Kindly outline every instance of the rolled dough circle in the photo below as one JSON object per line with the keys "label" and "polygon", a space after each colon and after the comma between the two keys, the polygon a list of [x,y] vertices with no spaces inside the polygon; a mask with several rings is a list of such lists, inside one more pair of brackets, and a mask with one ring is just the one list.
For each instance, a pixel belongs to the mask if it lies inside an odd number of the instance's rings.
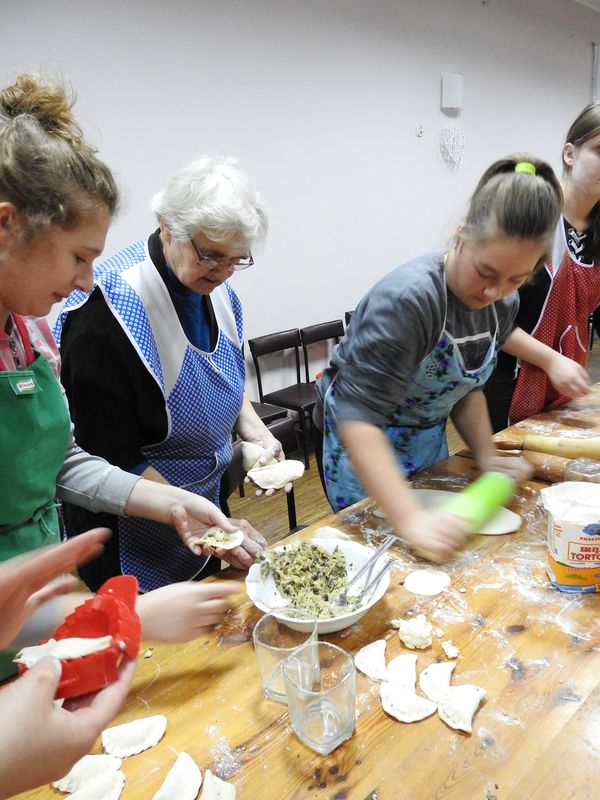
{"label": "rolled dough circle", "polygon": [[429,568],[414,571],[408,574],[404,581],[404,587],[411,593],[424,596],[433,596],[438,594],[445,590],[450,584],[450,578],[448,574],[442,571]]}

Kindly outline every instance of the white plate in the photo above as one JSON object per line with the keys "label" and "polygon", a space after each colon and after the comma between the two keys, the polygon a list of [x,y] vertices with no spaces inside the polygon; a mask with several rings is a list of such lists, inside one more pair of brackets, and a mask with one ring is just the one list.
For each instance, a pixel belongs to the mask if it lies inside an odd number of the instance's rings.
{"label": "white plate", "polygon": [[[246,589],[249,597],[256,607],[265,612],[280,608],[287,603],[276,587],[271,573],[263,580],[260,575],[260,564],[253,564],[250,569],[246,578]],[[351,612],[332,618],[320,619],[318,625],[318,633],[323,634],[338,631],[350,626],[362,618],[371,607],[382,598],[390,583],[390,574],[389,569],[379,581],[367,602]],[[346,559],[349,580],[373,553],[373,549],[352,541],[314,538],[309,541],[332,553],[337,546],[344,555]],[[288,623],[289,627],[299,630],[306,629],[306,624],[285,617],[285,611],[276,612],[277,617]],[[274,548],[274,552],[281,552],[286,549],[298,546],[301,542],[295,542]],[[386,557],[384,554],[373,568],[377,571],[384,563]],[[359,586],[350,591],[359,593]]]}

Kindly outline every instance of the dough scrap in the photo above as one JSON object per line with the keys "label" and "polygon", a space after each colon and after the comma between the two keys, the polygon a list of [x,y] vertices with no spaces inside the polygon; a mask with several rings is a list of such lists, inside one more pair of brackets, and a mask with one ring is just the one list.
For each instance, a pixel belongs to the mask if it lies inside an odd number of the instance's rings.
{"label": "dough scrap", "polygon": [[407,620],[403,619],[399,621],[399,637],[406,647],[413,649],[424,649],[432,644],[432,626],[426,619],[424,614],[420,614],[415,617]]}
{"label": "dough scrap", "polygon": [[121,771],[115,772],[108,772],[93,779],[86,783],[80,788],[70,795],[69,800],[118,800],[122,792],[125,780],[125,774]]}
{"label": "dough scrap", "polygon": [[468,733],[472,733],[472,720],[481,701],[486,696],[486,691],[480,687],[467,684],[451,687],[440,701],[438,707],[438,712],[441,719],[454,729],[462,730]]}
{"label": "dough scrap", "polygon": [[444,591],[450,584],[450,577],[446,572],[430,568],[422,568],[414,571],[408,574],[404,581],[404,588],[411,593],[423,596],[434,596]]}
{"label": "dough scrap", "polygon": [[452,674],[456,665],[454,662],[443,662],[431,664],[419,674],[419,686],[422,692],[433,702],[438,703],[448,692],[449,687]]}
{"label": "dough scrap", "polygon": [[417,654],[403,654],[392,659],[387,666],[387,681],[401,687],[415,691],[416,681],[416,672]]}
{"label": "dough scrap", "polygon": [[206,544],[216,549],[227,550],[233,549],[241,545],[244,539],[244,534],[240,529],[233,532],[227,532],[218,526],[214,526],[206,530],[202,536],[198,537],[194,537],[193,542]]}
{"label": "dough scrap", "polygon": [[122,764],[122,759],[116,757],[108,754],[90,754],[84,756],[78,761],[73,766],[69,772],[59,780],[52,783],[52,786],[62,792],[75,792],[86,784],[105,775],[118,771]]}
{"label": "dough scrap", "polygon": [[232,784],[228,783],[213,775],[211,771],[206,769],[204,779],[204,785],[200,796],[200,800],[235,800],[236,796],[236,787]]}
{"label": "dough scrap", "polygon": [[[515,532],[520,528],[522,521],[521,516],[505,508],[500,508],[497,512],[477,533],[485,535],[502,535]],[[420,507],[430,510],[443,507],[448,501],[456,497],[456,493],[444,490],[424,489],[414,489],[413,494],[415,500]]]}
{"label": "dough scrap", "polygon": [[61,660],[70,660],[108,649],[112,641],[112,635],[101,636],[103,637],[89,638],[71,637],[58,640],[50,639],[43,644],[23,648],[14,659],[15,663],[23,664],[30,668],[45,656],[52,656]]}
{"label": "dough scrap", "polygon": [[447,658],[452,659],[457,658],[459,654],[459,650],[453,643],[451,639],[450,640],[442,641],[441,646]]}
{"label": "dough scrap", "polygon": [[354,657],[356,668],[372,679],[384,682],[387,678],[387,671],[385,659],[386,641],[385,639],[375,641],[359,650]]}
{"label": "dough scrap", "polygon": [[413,691],[390,682],[383,682],[380,688],[380,696],[383,708],[385,712],[402,722],[409,723],[423,719],[435,713],[437,706],[434,702],[419,696]]}
{"label": "dough scrap", "polygon": [[105,729],[101,735],[103,749],[107,753],[123,758],[136,754],[156,745],[164,735],[167,725],[167,718],[161,714],[138,719],[131,722]]}
{"label": "dough scrap", "polygon": [[259,487],[265,489],[277,489],[282,488],[288,483],[302,477],[305,468],[303,462],[289,459],[259,467],[255,467],[248,471],[248,477]]}
{"label": "dough scrap", "polygon": [[158,791],[153,795],[152,800],[195,800],[197,796],[202,780],[201,770],[189,754],[181,751]]}

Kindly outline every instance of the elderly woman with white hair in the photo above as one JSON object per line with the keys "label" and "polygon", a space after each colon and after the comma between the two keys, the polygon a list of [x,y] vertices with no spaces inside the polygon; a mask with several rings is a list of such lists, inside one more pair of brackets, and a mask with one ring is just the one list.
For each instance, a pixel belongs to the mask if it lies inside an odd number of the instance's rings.
{"label": "elderly woman with white hair", "polygon": [[[243,325],[241,304],[228,280],[233,272],[253,266],[252,247],[266,235],[267,218],[263,203],[246,174],[239,169],[234,159],[204,156],[177,172],[151,202],[160,226],[148,239],[133,243],[95,268],[95,288],[90,295],[75,291],[65,305],[54,331],[62,353],[62,381],[68,397],[79,445],[130,472],[157,481],[186,487],[218,504],[220,480],[232,457],[231,432],[264,448],[264,458],[284,458],[280,444],[260,420],[244,393],[245,372],[242,348]],[[113,529],[113,537],[102,556],[81,569],[82,577],[93,590],[112,574],[135,574],[145,592],[169,583],[205,576],[219,569],[219,560],[207,557],[203,563],[181,544],[179,536],[169,527],[140,519],[111,517],[66,505],[65,517],[68,536],[102,524]],[[249,543],[231,563],[247,568],[264,540],[246,521],[239,521]]]}

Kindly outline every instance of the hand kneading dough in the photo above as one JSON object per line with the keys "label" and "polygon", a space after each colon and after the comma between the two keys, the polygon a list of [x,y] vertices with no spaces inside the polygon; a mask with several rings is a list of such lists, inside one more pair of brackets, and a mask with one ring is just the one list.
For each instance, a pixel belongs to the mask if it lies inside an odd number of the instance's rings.
{"label": "hand kneading dough", "polygon": [[452,728],[462,730],[468,733],[472,733],[472,720],[481,700],[486,694],[485,689],[472,685],[460,685],[458,686],[450,687],[447,693],[439,702],[438,711],[440,718]]}
{"label": "hand kneading dough", "polygon": [[205,772],[203,791],[200,796],[200,800],[235,800],[236,796],[236,789],[234,785],[226,782],[213,775],[208,768]]}
{"label": "hand kneading dough", "polygon": [[152,800],[195,800],[197,796],[202,780],[201,771],[189,754],[185,752],[180,752],[175,762],[158,791],[153,796]]}
{"label": "hand kneading dough", "polygon": [[440,663],[434,663],[430,665],[420,673],[419,680],[419,686],[423,693],[432,701],[438,703],[448,692],[451,676],[456,664],[451,662],[442,662]]}
{"label": "hand kneading dough", "polygon": [[436,704],[419,696],[413,691],[389,682],[383,682],[380,688],[380,696],[384,711],[402,722],[409,723],[423,719],[433,714],[437,708]]}
{"label": "hand kneading dough", "polygon": [[122,764],[122,759],[106,754],[90,754],[83,757],[75,763],[69,772],[61,779],[52,783],[53,787],[63,792],[73,793],[86,784],[107,774],[110,774],[118,771]]}
{"label": "hand kneading dough", "polygon": [[299,478],[304,474],[304,464],[299,461],[286,459],[286,460],[269,464],[265,466],[252,468],[247,474],[252,481],[261,488],[266,489],[276,489],[283,488],[286,484]]}
{"label": "hand kneading dough", "polygon": [[403,654],[392,659],[389,663],[387,669],[387,681],[401,687],[408,689],[413,692],[415,691],[416,681],[416,672],[417,654]]}
{"label": "hand kneading dough", "polygon": [[404,579],[404,588],[411,593],[424,596],[433,596],[438,594],[445,590],[450,584],[450,578],[448,574],[442,571],[428,568],[413,571]]}
{"label": "hand kneading dough", "polygon": [[162,715],[156,715],[139,719],[131,722],[105,729],[101,735],[103,749],[107,753],[123,758],[139,753],[157,744],[165,733],[167,725],[167,718]]}
{"label": "hand kneading dough", "polygon": [[372,679],[384,682],[387,678],[387,671],[385,659],[386,640],[377,640],[362,648],[354,657],[356,668]]}
{"label": "hand kneading dough", "polygon": [[432,626],[426,619],[424,614],[420,614],[415,617],[407,620],[400,620],[398,628],[399,632],[399,637],[406,647],[413,649],[424,649],[432,644]]}
{"label": "hand kneading dough", "polygon": [[121,771],[109,772],[97,777],[86,783],[79,789],[69,796],[69,800],[118,800],[122,792],[125,780],[125,774]]}

